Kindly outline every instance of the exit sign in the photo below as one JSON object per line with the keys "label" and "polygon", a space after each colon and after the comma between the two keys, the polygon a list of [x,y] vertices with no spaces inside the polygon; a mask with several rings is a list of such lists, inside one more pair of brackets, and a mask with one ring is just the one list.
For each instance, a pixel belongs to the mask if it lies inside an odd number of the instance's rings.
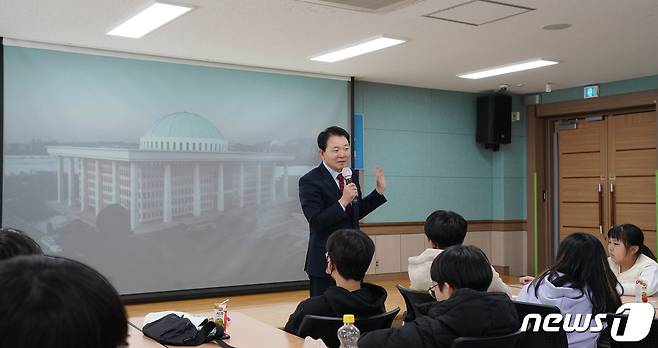
{"label": "exit sign", "polygon": [[592,85],[590,86],[585,86],[584,89],[584,97],[585,99],[598,97],[599,95],[599,86],[597,85]]}

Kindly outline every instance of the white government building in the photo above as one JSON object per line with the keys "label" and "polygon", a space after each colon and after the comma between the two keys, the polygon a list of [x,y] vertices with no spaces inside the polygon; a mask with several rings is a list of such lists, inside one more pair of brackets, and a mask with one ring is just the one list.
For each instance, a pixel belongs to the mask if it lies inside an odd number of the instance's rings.
{"label": "white government building", "polygon": [[[290,154],[260,152],[228,152],[228,143],[213,123],[198,114],[179,112],[162,117],[140,140],[139,149],[90,147],[54,146],[47,147],[48,154],[57,156],[57,193],[58,201],[71,207],[78,207],[81,212],[95,212],[97,216],[102,208],[110,204],[118,203],[130,211],[130,225],[134,229],[144,223],[156,221],[168,223],[184,216],[200,216],[233,208],[240,208],[288,197],[288,162],[295,157]],[[77,172],[79,185],[74,184]],[[65,173],[68,181],[65,192]]]}

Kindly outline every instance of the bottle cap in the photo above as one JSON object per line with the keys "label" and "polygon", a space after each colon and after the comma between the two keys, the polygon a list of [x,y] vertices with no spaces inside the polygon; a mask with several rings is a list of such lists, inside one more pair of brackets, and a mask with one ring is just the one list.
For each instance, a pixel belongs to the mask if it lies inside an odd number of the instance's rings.
{"label": "bottle cap", "polygon": [[354,323],[355,319],[353,314],[344,314],[343,317],[343,322],[346,323]]}

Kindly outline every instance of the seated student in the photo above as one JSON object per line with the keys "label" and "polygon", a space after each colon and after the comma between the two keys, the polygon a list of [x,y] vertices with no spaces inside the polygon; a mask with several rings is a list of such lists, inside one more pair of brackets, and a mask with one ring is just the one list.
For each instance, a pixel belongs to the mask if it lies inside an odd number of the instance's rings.
{"label": "seated student", "polygon": [[421,305],[419,310],[423,315],[397,329],[393,328],[373,331],[363,335],[358,342],[359,348],[382,347],[392,348],[429,347],[435,348],[450,347],[456,337],[477,337],[502,335],[512,333],[519,329],[520,323],[514,304],[507,295],[500,293],[492,293],[486,292],[492,278],[491,266],[485,254],[478,248],[474,246],[455,245],[447,248],[435,258],[431,267],[431,277],[435,284],[428,290],[438,301]]}
{"label": "seated student", "polygon": [[[617,280],[608,266],[604,249],[601,243],[597,238],[590,234],[578,232],[567,236],[559,245],[555,263],[530,283],[524,286],[517,297],[518,301],[557,306],[563,314],[572,314],[572,324],[576,314],[586,315],[591,313],[593,325],[593,316],[600,313],[615,312],[622,302],[616,290]],[[586,331],[581,333],[575,332],[567,333],[569,348],[590,347],[596,347],[599,334]]]}
{"label": "seated student", "polygon": [[362,282],[373,256],[375,248],[371,239],[364,233],[358,230],[342,229],[331,234],[326,243],[328,265],[326,271],[336,281],[336,286],[329,287],[323,295],[312,297],[301,302],[290,316],[284,330],[292,334],[296,333],[305,315],[315,315],[337,317],[341,317],[345,314],[354,314],[356,318],[377,315],[385,312],[385,301],[387,294],[385,289],[376,285]]}
{"label": "seated student", "polygon": [[21,231],[11,228],[2,228],[0,231],[0,260],[4,260],[19,255],[43,254],[41,247],[31,238]]}
{"label": "seated student", "polygon": [[93,348],[114,348],[126,346],[128,324],[124,308],[117,292],[107,280],[95,270],[81,263],[67,259],[40,255],[22,255],[0,262],[0,328],[0,347],[40,348],[44,347]]}
{"label": "seated student", "polygon": [[[424,291],[432,285],[432,281],[430,278],[430,268],[436,256],[440,254],[442,250],[453,245],[462,245],[467,231],[467,223],[465,219],[458,214],[451,211],[437,210],[428,217],[424,225],[425,234],[431,247],[422,252],[420,255],[408,258],[408,271],[411,284],[410,288],[420,291]],[[491,283],[488,287],[487,291],[492,292],[501,292],[510,294],[510,289],[501,279],[498,273],[492,268],[493,277]]]}
{"label": "seated student", "polygon": [[615,275],[622,286],[624,295],[635,295],[635,285],[637,280],[642,280],[646,282],[647,286],[647,295],[652,296],[658,292],[658,264],[655,256],[651,251],[644,243],[644,235],[640,228],[631,224],[617,225],[610,229],[607,234],[608,239],[609,265]]}

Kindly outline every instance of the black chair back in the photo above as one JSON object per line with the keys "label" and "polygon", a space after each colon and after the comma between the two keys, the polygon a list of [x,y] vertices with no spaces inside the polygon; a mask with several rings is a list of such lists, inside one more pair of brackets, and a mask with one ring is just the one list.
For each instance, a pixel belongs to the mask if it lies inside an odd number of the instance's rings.
{"label": "black chair back", "polygon": [[428,292],[424,291],[418,291],[407,288],[397,284],[396,286],[403,298],[407,309],[406,314],[404,321],[407,322],[413,321],[418,315],[417,309],[417,305],[429,302],[434,302],[436,301]]}
{"label": "black chair back", "polygon": [[[539,332],[527,331],[524,336],[519,339],[518,347],[545,348],[568,348],[568,343],[566,333],[561,325],[559,331],[555,332],[546,332],[540,329]],[[547,316],[548,314],[561,313],[558,307],[554,306],[516,301],[514,302],[521,324],[528,313],[529,314],[539,314],[543,318]],[[536,321],[530,320],[528,324],[530,326],[534,326]]]}
{"label": "black chair back", "polygon": [[[296,335],[303,338],[309,336],[315,339],[322,339],[329,348],[340,347],[337,335],[337,331],[343,324],[343,319],[341,318],[311,315],[305,315],[296,334]],[[364,318],[355,318],[355,325],[359,330],[361,334],[378,329],[390,328],[393,321],[401,309],[397,307],[392,310],[378,315]]]}
{"label": "black chair back", "polygon": [[457,338],[453,341],[452,348],[501,348],[499,347],[512,348],[517,347],[518,341],[526,334],[521,331],[517,331],[510,334],[500,336],[480,337],[461,337]]}

